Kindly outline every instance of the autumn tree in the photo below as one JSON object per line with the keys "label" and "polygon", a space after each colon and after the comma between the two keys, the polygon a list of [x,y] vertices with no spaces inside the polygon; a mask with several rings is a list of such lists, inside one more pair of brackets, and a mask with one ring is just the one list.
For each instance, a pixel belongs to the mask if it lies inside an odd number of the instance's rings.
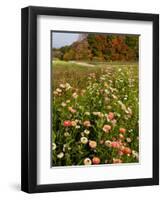
{"label": "autumn tree", "polygon": [[63,47],[54,50],[53,55],[55,57],[62,60],[83,60],[87,61],[91,60],[98,61],[136,61],[138,60],[139,52],[139,36],[135,35],[126,35],[106,34],[102,34],[91,33],[87,34],[81,34],[79,40],[73,43],[72,45]]}
{"label": "autumn tree", "polygon": [[82,42],[76,42],[73,47],[74,47],[75,51],[75,59],[78,60],[91,60],[92,56],[91,50],[89,49],[89,45],[87,39],[83,39],[85,40],[82,40]]}

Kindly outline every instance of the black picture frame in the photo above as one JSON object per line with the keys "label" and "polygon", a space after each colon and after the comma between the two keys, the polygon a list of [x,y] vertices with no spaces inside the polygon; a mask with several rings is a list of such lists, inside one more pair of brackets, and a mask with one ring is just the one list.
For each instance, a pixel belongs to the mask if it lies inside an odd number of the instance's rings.
{"label": "black picture frame", "polygon": [[[95,10],[69,9],[63,8],[40,7],[30,6],[22,9],[21,14],[21,78],[22,76],[21,85],[21,155],[21,190],[30,193],[44,192],[65,191],[72,190],[95,189],[105,188],[126,187],[136,186],[159,185],[159,14],[132,13],[124,12],[103,11]],[[141,21],[149,21],[153,23],[153,178],[146,178],[122,180],[105,181],[91,182],[69,183],[57,184],[37,185],[37,15],[47,15],[79,17],[110,19],[136,20]]]}

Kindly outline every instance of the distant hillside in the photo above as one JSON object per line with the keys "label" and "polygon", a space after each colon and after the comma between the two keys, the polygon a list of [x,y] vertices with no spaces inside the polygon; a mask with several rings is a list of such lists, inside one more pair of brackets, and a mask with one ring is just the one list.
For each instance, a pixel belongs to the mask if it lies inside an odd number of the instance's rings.
{"label": "distant hillside", "polygon": [[92,34],[85,34],[81,37],[79,41],[74,42],[73,44],[69,46],[65,46],[60,48],[56,48],[52,49],[52,55],[53,59],[57,59],[69,61],[69,60],[96,61],[137,61],[139,56],[139,38],[138,36],[128,35],[116,35],[98,34],[94,34],[90,33]]}

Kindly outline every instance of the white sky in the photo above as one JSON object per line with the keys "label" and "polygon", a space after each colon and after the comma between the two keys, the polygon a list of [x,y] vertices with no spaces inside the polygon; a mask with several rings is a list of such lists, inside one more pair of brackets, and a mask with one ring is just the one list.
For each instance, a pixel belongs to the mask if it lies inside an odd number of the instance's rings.
{"label": "white sky", "polygon": [[66,45],[71,45],[73,42],[78,40],[79,39],[79,35],[81,34],[77,33],[63,32],[52,32],[52,47],[59,48]]}

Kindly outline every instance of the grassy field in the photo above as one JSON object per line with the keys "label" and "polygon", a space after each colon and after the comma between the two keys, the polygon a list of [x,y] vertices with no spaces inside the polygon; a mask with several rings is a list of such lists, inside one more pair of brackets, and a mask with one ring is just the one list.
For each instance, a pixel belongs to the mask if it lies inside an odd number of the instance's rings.
{"label": "grassy field", "polygon": [[80,62],[53,61],[52,70],[52,90],[53,94],[52,109],[52,162],[53,166],[83,165],[122,163],[129,163],[138,162],[139,158],[139,130],[138,118],[139,114],[138,83],[138,63],[121,63],[117,62],[107,63],[106,62],[100,63],[93,63],[83,64]]}

